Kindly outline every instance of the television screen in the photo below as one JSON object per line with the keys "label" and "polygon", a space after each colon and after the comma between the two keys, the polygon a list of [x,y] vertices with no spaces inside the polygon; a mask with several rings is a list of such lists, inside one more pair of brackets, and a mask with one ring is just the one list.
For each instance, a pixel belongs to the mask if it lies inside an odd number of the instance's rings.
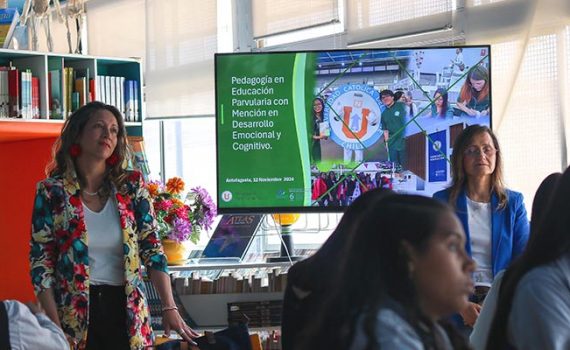
{"label": "television screen", "polygon": [[220,213],[261,212],[302,212],[341,211],[363,192],[376,187],[390,188],[398,192],[430,195],[447,186],[450,180],[449,160],[454,139],[468,124],[491,124],[490,46],[464,46],[458,47],[247,53],[217,54],[215,58],[216,87],[217,171],[218,205]]}

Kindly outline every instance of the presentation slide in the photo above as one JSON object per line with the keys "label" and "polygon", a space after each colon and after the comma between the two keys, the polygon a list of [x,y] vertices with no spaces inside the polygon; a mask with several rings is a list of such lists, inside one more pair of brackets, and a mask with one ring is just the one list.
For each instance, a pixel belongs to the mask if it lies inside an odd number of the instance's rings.
{"label": "presentation slide", "polygon": [[341,211],[362,193],[376,187],[390,188],[398,192],[428,195],[448,185],[450,177],[448,165],[454,138],[465,126],[472,124],[491,125],[490,72],[489,46],[463,47],[289,52],[216,54],[216,87],[218,206],[221,213],[259,212],[294,212]]}

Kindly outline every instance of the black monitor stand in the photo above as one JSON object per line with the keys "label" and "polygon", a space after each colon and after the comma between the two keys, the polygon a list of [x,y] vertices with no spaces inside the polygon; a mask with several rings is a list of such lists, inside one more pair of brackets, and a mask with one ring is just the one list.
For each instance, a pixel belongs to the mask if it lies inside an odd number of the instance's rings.
{"label": "black monitor stand", "polygon": [[281,242],[280,257],[272,257],[268,258],[267,262],[278,262],[297,261],[302,260],[302,257],[293,255],[294,253],[292,237],[292,230],[291,225],[281,225]]}

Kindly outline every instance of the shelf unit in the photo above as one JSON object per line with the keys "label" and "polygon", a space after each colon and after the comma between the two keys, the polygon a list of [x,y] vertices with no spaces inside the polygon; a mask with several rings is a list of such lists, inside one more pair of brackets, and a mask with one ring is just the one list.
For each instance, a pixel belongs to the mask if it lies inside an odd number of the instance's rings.
{"label": "shelf unit", "polygon": [[[49,89],[48,72],[54,70],[63,71],[66,66],[76,69],[89,69],[90,77],[95,79],[99,75],[124,77],[125,79],[137,81],[139,87],[137,93],[138,109],[137,122],[126,122],[128,136],[142,136],[142,121],[145,114],[144,108],[142,86],[142,67],[140,59],[134,58],[122,58],[87,56],[74,54],[63,54],[43,53],[31,51],[21,51],[0,49],[0,66],[13,66],[21,71],[29,69],[34,77],[38,77],[40,86],[39,90],[40,112],[40,119],[0,118],[0,142],[7,141],[33,139],[35,135],[33,129],[37,128],[52,136],[58,136],[64,120],[58,119],[50,119],[49,107]],[[95,83],[95,95],[97,101],[102,94],[98,87]],[[29,122],[38,123],[52,122],[51,126],[40,126]],[[22,123],[19,128],[17,123]]]}
{"label": "shelf unit", "polygon": [[[191,294],[178,294],[180,300],[199,329],[213,329],[227,327],[228,315],[228,303],[282,301],[284,294],[284,290],[278,291],[238,293]],[[257,271],[261,269],[276,269],[284,270],[291,266],[291,262],[275,262],[271,263],[259,262],[245,262],[241,263],[193,263],[181,266],[169,266],[169,269],[174,279],[179,278],[182,273],[186,272],[184,277],[188,278],[188,272],[203,272],[220,270],[225,271],[241,271],[248,270]],[[261,329],[278,329],[278,326],[268,326]]]}

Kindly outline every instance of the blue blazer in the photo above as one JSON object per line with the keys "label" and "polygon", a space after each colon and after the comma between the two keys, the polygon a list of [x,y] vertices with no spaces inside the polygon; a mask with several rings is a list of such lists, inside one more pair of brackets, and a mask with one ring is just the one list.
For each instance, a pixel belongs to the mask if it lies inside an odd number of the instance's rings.
{"label": "blue blazer", "polygon": [[[522,253],[528,240],[529,234],[529,223],[526,210],[523,201],[523,195],[518,192],[507,190],[507,197],[508,201],[506,207],[502,209],[498,209],[498,197],[494,192],[491,199],[492,211],[492,263],[493,277],[502,270],[507,268],[512,260]],[[463,189],[460,193],[455,204],[456,212],[463,226],[466,236],[466,250],[471,257],[471,243],[468,222],[466,193]],[[449,188],[435,193],[433,197],[449,204]]]}

